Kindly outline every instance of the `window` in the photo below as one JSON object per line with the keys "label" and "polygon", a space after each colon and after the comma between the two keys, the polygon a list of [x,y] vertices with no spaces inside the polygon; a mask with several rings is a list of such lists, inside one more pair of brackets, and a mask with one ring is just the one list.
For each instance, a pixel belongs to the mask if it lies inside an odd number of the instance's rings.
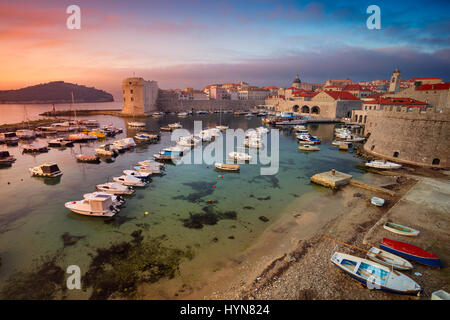
{"label": "window", "polygon": [[393,157],[397,158],[399,156],[399,152],[394,152]]}
{"label": "window", "polygon": [[131,101],[134,101],[134,99],[135,98],[131,97]]}
{"label": "window", "polygon": [[133,89],[131,89],[130,92],[130,94],[133,94]]}
{"label": "window", "polygon": [[440,163],[440,159],[438,158],[434,158],[432,162],[433,165],[439,165]]}
{"label": "window", "polygon": [[375,147],[375,145],[372,145],[371,147],[371,151],[373,151]]}

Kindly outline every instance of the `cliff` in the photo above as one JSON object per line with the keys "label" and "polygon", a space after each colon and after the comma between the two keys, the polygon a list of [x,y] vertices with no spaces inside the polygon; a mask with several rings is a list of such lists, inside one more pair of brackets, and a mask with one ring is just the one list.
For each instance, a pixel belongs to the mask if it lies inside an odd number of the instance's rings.
{"label": "cliff", "polygon": [[115,101],[112,95],[102,90],[77,84],[67,83],[63,81],[56,81],[15,90],[6,90],[0,91],[0,103],[72,103],[72,91],[73,93],[75,103],[90,102],[106,102]]}

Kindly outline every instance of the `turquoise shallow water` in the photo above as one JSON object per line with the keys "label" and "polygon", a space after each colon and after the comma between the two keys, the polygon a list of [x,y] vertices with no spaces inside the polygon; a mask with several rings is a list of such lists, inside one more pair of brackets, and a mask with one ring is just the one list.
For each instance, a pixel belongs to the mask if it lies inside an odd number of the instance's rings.
{"label": "turquoise shallow water", "polygon": [[[89,154],[100,142],[78,145],[64,150],[52,149],[48,152],[34,156],[20,153],[20,146],[7,148],[19,159],[12,167],[0,169],[0,255],[2,262],[0,269],[0,288],[11,275],[19,271],[34,271],[37,259],[58,254],[58,263],[63,269],[72,264],[80,266],[82,273],[87,269],[97,248],[103,248],[122,241],[131,241],[131,232],[141,229],[145,241],[164,235],[163,246],[184,250],[188,248],[193,249],[195,256],[187,268],[197,268],[197,270],[181,270],[185,274],[201,273],[199,268],[212,269],[231,258],[252,244],[267,227],[283,214],[285,208],[300,196],[317,188],[309,183],[309,179],[313,174],[333,168],[360,177],[363,173],[355,167],[362,162],[350,153],[342,153],[332,146],[334,124],[309,125],[310,132],[323,140],[319,152],[308,153],[298,152],[296,138],[288,131],[280,131],[280,168],[275,176],[260,176],[260,165],[241,165],[240,173],[220,173],[205,164],[191,165],[167,165],[164,176],[153,177],[149,188],[138,189],[134,196],[127,199],[126,205],[117,216],[108,223],[103,219],[82,216],[72,213],[64,207],[64,202],[82,199],[83,194],[94,191],[95,185],[102,183],[140,161],[149,158],[164,146],[172,145],[169,133],[163,133],[159,144],[145,145],[120,155],[112,163],[88,164],[77,163],[73,156],[81,150]],[[154,130],[173,122],[180,121],[185,129],[193,130],[193,120],[203,120],[203,127],[219,125],[219,115],[196,116],[180,119],[173,115],[167,115],[160,119],[146,118],[147,129]],[[182,219],[188,219],[189,214],[204,213],[205,206],[217,212],[234,211],[237,219],[221,219],[214,225],[205,225],[200,229],[185,228]],[[50,161],[57,162],[63,172],[61,179],[51,184],[49,180],[29,177],[28,168]],[[250,120],[229,114],[223,116],[222,123],[234,128],[244,129],[260,126],[262,121],[256,117]],[[96,116],[102,125],[112,123],[117,126],[126,128],[126,122],[133,120],[102,116]],[[64,247],[61,237],[65,232],[82,237],[75,245]],[[89,292],[73,290],[67,293],[67,298],[89,298]],[[110,140],[134,136],[136,130],[127,130],[122,134]],[[259,216],[268,217],[268,222],[260,221]]]}

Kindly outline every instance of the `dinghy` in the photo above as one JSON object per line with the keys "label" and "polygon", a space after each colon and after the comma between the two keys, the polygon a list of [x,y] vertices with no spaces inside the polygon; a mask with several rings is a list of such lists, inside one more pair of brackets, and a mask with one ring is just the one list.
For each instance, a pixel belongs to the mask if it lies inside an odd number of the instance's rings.
{"label": "dinghy", "polygon": [[364,164],[367,167],[379,169],[398,169],[402,167],[402,165],[387,161],[381,160],[373,160],[375,161],[370,161]]}
{"label": "dinghy", "polygon": [[387,251],[416,262],[433,267],[442,267],[442,263],[438,257],[432,253],[426,251],[418,247],[411,244],[406,243],[399,241],[392,240],[387,238],[383,238],[380,248]]}
{"label": "dinghy", "polygon": [[423,292],[423,288],[409,277],[399,272],[390,269],[390,268],[365,259],[338,252],[335,252],[331,258],[332,263],[356,280],[360,282],[369,288],[376,289],[386,292],[397,294],[418,296]]}
{"label": "dinghy", "polygon": [[387,230],[392,232],[395,233],[406,236],[418,236],[420,232],[421,231],[416,230],[412,228],[397,224],[390,222],[386,222],[383,227]]}
{"label": "dinghy", "polygon": [[412,264],[406,260],[398,256],[381,249],[373,247],[368,251],[367,256],[368,258],[378,263],[400,270],[409,270],[413,268]]}
{"label": "dinghy", "polygon": [[214,165],[216,169],[224,171],[239,171],[241,165],[233,164],[215,163]]}
{"label": "dinghy", "polygon": [[96,190],[116,195],[130,195],[134,193],[134,190],[130,187],[120,184],[116,182],[107,182],[107,183],[96,185]]}

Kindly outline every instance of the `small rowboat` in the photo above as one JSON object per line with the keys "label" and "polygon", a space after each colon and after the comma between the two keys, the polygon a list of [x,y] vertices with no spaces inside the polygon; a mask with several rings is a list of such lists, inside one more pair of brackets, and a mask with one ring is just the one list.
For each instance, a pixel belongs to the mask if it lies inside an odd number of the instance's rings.
{"label": "small rowboat", "polygon": [[432,253],[426,251],[416,246],[406,243],[385,238],[383,238],[380,248],[410,260],[415,261],[419,263],[433,267],[442,267],[442,263],[438,257]]}
{"label": "small rowboat", "polygon": [[240,165],[236,164],[229,164],[219,163],[215,163],[214,165],[218,170],[229,171],[239,171],[240,167]]}
{"label": "small rowboat", "polygon": [[372,197],[371,199],[371,203],[376,206],[379,206],[380,207],[384,205],[385,201],[384,199],[377,197]]}
{"label": "small rowboat", "polygon": [[416,230],[412,228],[397,224],[390,222],[386,222],[383,227],[387,230],[401,235],[410,236],[418,236],[420,232],[421,231]]}
{"label": "small rowboat", "polygon": [[373,247],[368,251],[367,256],[368,258],[378,263],[400,270],[409,270],[413,268],[412,264],[406,260],[400,257],[388,252],[378,248]]}
{"label": "small rowboat", "polygon": [[343,253],[335,252],[331,258],[331,261],[339,268],[351,277],[365,285],[370,289],[377,289],[386,292],[405,295],[419,296],[422,292],[423,288],[413,280],[407,276],[399,272],[390,269],[390,268],[365,259]]}

